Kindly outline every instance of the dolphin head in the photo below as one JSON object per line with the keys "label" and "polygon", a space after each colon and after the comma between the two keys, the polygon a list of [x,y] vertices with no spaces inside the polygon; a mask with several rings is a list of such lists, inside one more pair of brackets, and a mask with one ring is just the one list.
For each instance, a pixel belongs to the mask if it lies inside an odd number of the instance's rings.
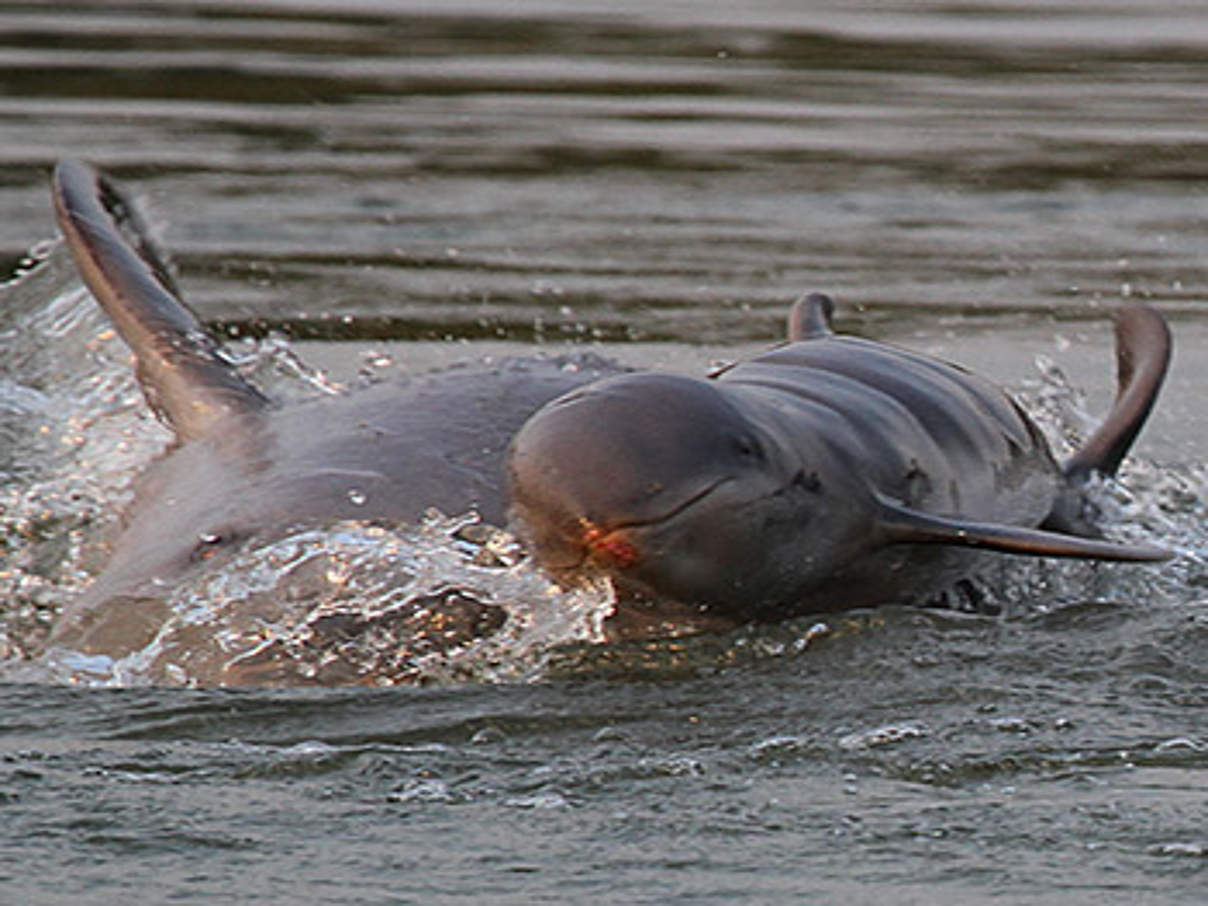
{"label": "dolphin head", "polygon": [[[824,488],[817,473],[820,449],[810,456],[810,443],[784,441],[774,412],[743,398],[741,391],[709,381],[670,375],[645,373],[607,379],[567,394],[540,409],[514,437],[507,462],[512,516],[544,566],[558,576],[591,567],[601,568],[624,588],[749,619],[782,606],[828,564],[844,530],[842,513],[851,513],[834,484]],[[827,534],[811,538],[811,524],[825,523]]]}

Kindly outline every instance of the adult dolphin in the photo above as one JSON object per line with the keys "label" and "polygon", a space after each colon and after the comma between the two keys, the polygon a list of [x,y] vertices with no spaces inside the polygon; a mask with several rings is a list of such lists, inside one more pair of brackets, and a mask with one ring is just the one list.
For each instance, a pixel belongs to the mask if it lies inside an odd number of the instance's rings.
{"label": "adult dolphin", "polygon": [[997,387],[957,366],[890,345],[833,334],[831,299],[814,293],[797,302],[789,318],[789,343],[704,379],[649,373],[613,377],[572,391],[539,410],[516,435],[507,460],[512,510],[543,563],[557,574],[602,568],[625,592],[732,622],[763,620],[904,600],[922,600],[966,578],[976,568],[977,549],[1020,554],[1152,562],[1171,555],[1155,547],[1113,543],[1097,537],[1081,487],[1091,472],[1113,475],[1154,403],[1170,358],[1170,333],[1161,315],[1145,305],[1126,305],[1116,316],[1119,392],[1105,423],[1061,469],[1036,425]]}
{"label": "adult dolphin", "polygon": [[475,510],[488,522],[503,525],[505,513],[502,462],[510,437],[539,406],[574,387],[625,370],[596,356],[507,360],[492,366],[459,368],[293,405],[276,405],[241,377],[183,299],[137,208],[115,186],[86,164],[64,159],[53,173],[53,198],[59,224],[85,282],[136,356],[138,377],[148,402],[175,433],[174,445],[137,480],[134,497],[102,574],[60,617],[52,633],[51,646],[113,654],[140,648],[155,627],[145,608],[202,563],[214,563],[240,543],[277,537],[296,527],[342,519],[416,522],[432,506],[452,515]]}

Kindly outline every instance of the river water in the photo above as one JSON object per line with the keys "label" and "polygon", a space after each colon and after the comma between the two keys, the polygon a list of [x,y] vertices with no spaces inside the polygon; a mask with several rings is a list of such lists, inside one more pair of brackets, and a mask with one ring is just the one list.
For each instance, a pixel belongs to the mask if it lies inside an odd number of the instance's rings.
{"label": "river water", "polygon": [[[0,275],[45,263],[0,292],[0,647],[0,898],[3,902],[610,903],[1201,903],[1208,871],[1208,584],[1202,375],[1207,352],[1208,7],[1178,0],[749,3],[408,0],[78,2],[0,5]],[[489,356],[590,348],[637,365],[694,372],[777,339],[788,303],[804,289],[836,295],[840,329],[906,344],[968,364],[1015,389],[1059,445],[1105,405],[1112,380],[1107,308],[1125,298],[1149,299],[1171,316],[1177,355],[1167,391],[1122,480],[1100,489],[1115,534],[1171,545],[1180,557],[1162,568],[1010,563],[994,579],[999,616],[892,607],[666,643],[597,648],[549,616],[477,658],[410,673],[394,688],[185,689],[193,677],[128,664],[101,677],[33,659],[47,620],[88,580],[87,533],[116,517],[134,476],[168,439],[144,409],[126,359],[56,245],[46,180],[55,159],[85,157],[131,188],[151,209],[191,302],[278,396]],[[344,525],[313,542],[358,557],[382,539]],[[262,566],[255,552],[221,579],[237,584]]]}

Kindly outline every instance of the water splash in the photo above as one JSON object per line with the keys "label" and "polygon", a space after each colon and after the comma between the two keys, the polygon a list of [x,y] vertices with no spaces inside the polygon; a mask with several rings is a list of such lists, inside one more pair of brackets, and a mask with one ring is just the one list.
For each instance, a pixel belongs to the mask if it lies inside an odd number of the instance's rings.
{"label": "water splash", "polygon": [[[171,433],[149,412],[134,374],[130,353],[80,280],[65,245],[47,241],[32,249],[20,274],[0,286],[0,602],[0,661],[27,658],[39,649],[59,609],[79,594],[103,562],[105,541],[131,497],[134,479],[171,441]],[[285,398],[302,398],[330,391],[321,374],[305,368],[281,342],[268,341],[239,348],[236,366],[270,385]]]}
{"label": "water splash", "polygon": [[[1044,559],[1004,559],[1000,580],[994,583],[994,594],[1009,614],[1026,615],[1059,607],[1063,602],[1112,599],[1158,605],[1186,600],[1189,589],[1208,586],[1208,465],[1201,463],[1162,464],[1129,456],[1116,477],[1092,476],[1086,487],[1088,502],[1100,514],[1098,520],[1108,537],[1122,542],[1163,546],[1177,554],[1173,561],[1155,566],[1120,565],[1081,561],[1059,561]],[[1086,397],[1051,360],[1040,356],[1036,364],[1041,377],[1024,383],[1017,396],[1046,435],[1059,459],[1073,453],[1099,422],[1087,410]]]}
{"label": "water splash", "polygon": [[12,442],[0,447],[0,598],[8,603],[0,616],[0,657],[20,657],[37,648],[59,606],[87,584],[88,539],[114,521],[138,469],[163,446],[164,438],[144,411],[127,352],[79,281],[64,246],[42,245],[29,258],[41,262],[0,287],[0,434]]}
{"label": "water splash", "polygon": [[44,662],[56,680],[94,685],[306,685],[524,681],[538,677],[551,649],[567,642],[597,643],[603,639],[601,625],[615,603],[607,586],[562,589],[529,563],[509,534],[481,525],[474,516],[451,518],[433,512],[419,526],[393,530],[361,522],[344,522],[299,532],[248,550],[217,572],[202,572],[171,590],[161,607],[148,610],[156,624],[150,643],[120,658],[85,656],[69,651],[51,651]]}
{"label": "water splash", "polygon": [[[472,520],[435,515],[420,526],[396,530],[358,522],[316,526],[250,548],[172,589],[156,589],[128,606],[145,617],[146,644],[122,656],[92,658],[61,651],[36,660],[56,612],[80,593],[103,562],[103,541],[131,493],[132,481],[171,438],[148,412],[130,366],[130,356],[79,282],[64,248],[57,244],[38,249],[39,264],[0,289],[0,584],[0,655],[9,677],[32,665],[36,679],[109,685],[502,682],[561,675],[707,672],[749,661],[798,656],[861,631],[868,620],[857,614],[745,628],[732,634],[600,648],[601,623],[614,605],[612,591],[603,581],[570,591],[556,587],[527,561],[512,538]],[[1110,537],[1166,545],[1179,553],[1176,561],[1156,567],[996,557],[978,582],[987,608],[1001,610],[1010,621],[1042,617],[1073,603],[1102,600],[1146,607],[1186,602],[1208,586],[1208,469],[1202,463],[1165,466],[1132,459],[1116,480],[1097,480],[1089,489]],[[1093,424],[1081,394],[1050,361],[1020,394],[1059,454],[1074,449]],[[277,339],[239,347],[232,355],[237,368],[281,398],[298,399],[340,389],[300,362],[288,343]]]}

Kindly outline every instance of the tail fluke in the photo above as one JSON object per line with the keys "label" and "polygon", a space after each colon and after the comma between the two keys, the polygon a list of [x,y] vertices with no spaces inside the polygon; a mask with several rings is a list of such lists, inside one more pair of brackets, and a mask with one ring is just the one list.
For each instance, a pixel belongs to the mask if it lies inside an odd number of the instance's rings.
{"label": "tail fluke", "polygon": [[53,195],[58,222],[86,285],[97,299],[137,359],[139,380],[149,404],[183,441],[203,436],[216,422],[231,415],[260,411],[269,401],[242,378],[221,354],[219,345],[181,298],[175,282],[135,205],[93,168],[74,160],[62,160],[56,168],[53,180]]}
{"label": "tail fluke", "polygon": [[1118,386],[1116,398],[1111,410],[1102,424],[1064,466],[1064,474],[1071,484],[1084,482],[1093,471],[1110,476],[1115,474],[1151,411],[1164,380],[1171,356],[1171,335],[1165,320],[1157,310],[1143,304],[1132,304],[1120,309],[1115,320]]}

